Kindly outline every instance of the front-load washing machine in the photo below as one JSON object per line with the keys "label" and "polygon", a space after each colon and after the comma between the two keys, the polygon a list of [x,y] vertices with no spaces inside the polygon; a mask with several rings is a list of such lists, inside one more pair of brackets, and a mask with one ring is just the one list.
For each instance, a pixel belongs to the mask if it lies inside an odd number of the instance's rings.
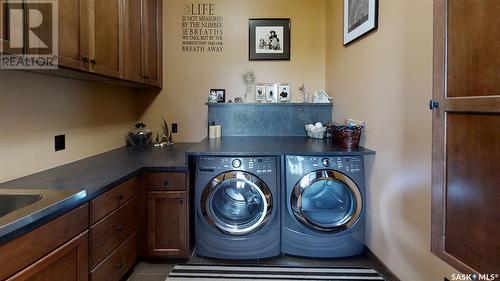
{"label": "front-load washing machine", "polygon": [[252,259],[276,256],[280,254],[280,225],[278,177],[278,161],[276,157],[210,157],[204,156],[198,158],[196,162],[195,205],[196,211],[195,222],[196,254],[201,256],[224,259]]}
{"label": "front-load washing machine", "polygon": [[282,223],[281,240],[283,253],[300,256],[315,257],[341,257],[357,255],[363,253],[365,238],[365,210],[364,206],[365,192],[363,160],[362,156],[323,157],[311,156],[285,156],[285,178],[286,192],[283,197],[282,212]]}

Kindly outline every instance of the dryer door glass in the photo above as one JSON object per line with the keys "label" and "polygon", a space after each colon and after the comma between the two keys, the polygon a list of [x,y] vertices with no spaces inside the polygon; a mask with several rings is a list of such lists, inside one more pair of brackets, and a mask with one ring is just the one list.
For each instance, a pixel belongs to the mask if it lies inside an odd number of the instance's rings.
{"label": "dryer door glass", "polygon": [[307,226],[316,230],[323,231],[332,232],[344,230],[355,224],[360,216],[362,209],[362,199],[360,191],[351,179],[344,175],[338,172],[329,170],[311,172],[302,178],[300,182],[294,187],[291,198],[291,207],[294,214],[297,219]]}
{"label": "dryer door glass", "polygon": [[207,195],[207,201],[205,205],[207,215],[206,219],[218,229],[226,233],[234,235],[242,235],[250,233],[256,230],[263,225],[268,218],[272,209],[272,197],[268,188],[259,180],[252,175],[241,172],[234,172],[234,174],[226,174],[211,190],[210,194]]}
{"label": "dryer door glass", "polygon": [[333,228],[345,224],[352,216],[356,208],[353,195],[348,187],[343,183],[337,180],[331,179],[324,180],[320,180],[313,183],[308,187],[303,190],[301,198],[302,213],[309,221],[322,228]]}

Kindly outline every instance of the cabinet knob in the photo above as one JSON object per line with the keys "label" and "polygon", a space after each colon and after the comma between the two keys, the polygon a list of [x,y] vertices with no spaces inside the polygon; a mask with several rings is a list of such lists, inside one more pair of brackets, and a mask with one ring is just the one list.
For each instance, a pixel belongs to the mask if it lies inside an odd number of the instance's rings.
{"label": "cabinet knob", "polygon": [[181,198],[179,201],[180,204],[183,204],[184,202],[183,198],[182,200]]}
{"label": "cabinet knob", "polygon": [[439,102],[435,100],[430,100],[429,103],[429,109],[431,110],[438,109],[440,106]]}
{"label": "cabinet knob", "polygon": [[91,63],[91,64],[95,65],[96,63],[96,59],[94,58],[90,61]]}
{"label": "cabinet knob", "polygon": [[89,61],[89,57],[87,56],[82,56],[82,60],[84,63],[88,63]]}
{"label": "cabinet knob", "polygon": [[116,231],[121,232],[123,229],[123,225],[119,224],[121,225],[118,225],[115,227]]}
{"label": "cabinet knob", "polygon": [[117,200],[120,201],[124,199],[124,196],[121,194],[117,196]]}
{"label": "cabinet knob", "polygon": [[116,267],[119,271],[120,270],[123,268],[123,263],[118,263],[117,265],[116,263]]}
{"label": "cabinet knob", "polygon": [[164,186],[168,186],[169,181],[167,180],[169,179],[167,179],[163,181],[163,184]]}

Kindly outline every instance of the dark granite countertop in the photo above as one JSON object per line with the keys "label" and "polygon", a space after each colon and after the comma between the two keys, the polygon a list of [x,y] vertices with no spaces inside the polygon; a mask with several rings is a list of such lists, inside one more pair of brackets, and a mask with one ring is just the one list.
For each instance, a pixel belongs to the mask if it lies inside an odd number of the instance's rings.
{"label": "dark granite countertop", "polygon": [[0,237],[0,244],[5,243],[19,236],[84,203],[89,201],[119,184],[129,179],[143,171],[188,171],[186,152],[196,143],[179,143],[167,148],[143,147],[124,147],[90,157],[34,174],[0,184],[0,189],[84,189],[87,193],[86,197],[68,206],[12,232]]}
{"label": "dark granite countertop", "polygon": [[270,155],[323,155],[327,156],[348,155],[374,155],[375,151],[361,147],[355,150],[349,150],[341,148],[332,144],[331,140],[323,139],[314,139],[306,137],[238,137],[226,137],[228,136],[217,139],[205,139],[187,151],[188,155],[210,155],[233,156],[247,156]]}
{"label": "dark granite countertop", "polygon": [[0,245],[5,243],[31,230],[108,191],[112,188],[144,171],[162,172],[173,171],[188,171],[187,157],[203,155],[238,156],[284,155],[323,155],[327,156],[344,155],[374,155],[376,152],[362,147],[356,150],[346,150],[333,145],[329,140],[319,140],[306,137],[224,137],[213,140],[205,139],[199,143],[179,143],[167,148],[143,147],[125,147],[117,149],[24,177],[0,184],[0,189],[84,189],[87,193],[86,197],[31,223],[0,237]]}

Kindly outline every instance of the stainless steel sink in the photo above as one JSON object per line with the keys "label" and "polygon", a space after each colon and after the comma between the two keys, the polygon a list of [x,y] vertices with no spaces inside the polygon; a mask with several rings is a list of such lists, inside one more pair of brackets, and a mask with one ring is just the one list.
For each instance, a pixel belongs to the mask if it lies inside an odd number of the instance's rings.
{"label": "stainless steel sink", "polygon": [[83,190],[69,189],[65,190],[45,189],[0,189],[0,237],[12,231],[24,226],[53,212],[77,202],[86,196],[86,192]]}

